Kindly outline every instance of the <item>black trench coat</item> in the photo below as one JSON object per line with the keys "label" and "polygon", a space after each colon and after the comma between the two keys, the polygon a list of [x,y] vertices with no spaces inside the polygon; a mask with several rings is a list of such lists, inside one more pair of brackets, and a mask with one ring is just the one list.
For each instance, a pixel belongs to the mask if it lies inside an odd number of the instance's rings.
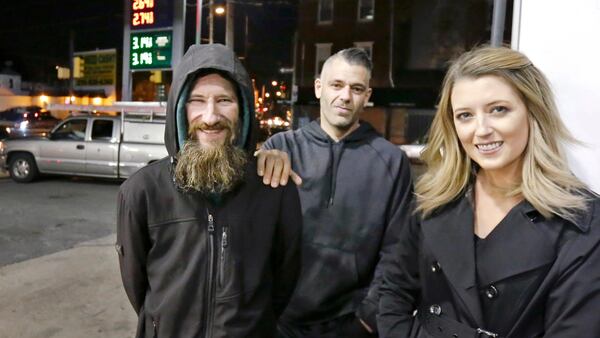
{"label": "black trench coat", "polygon": [[424,220],[416,215],[405,229],[395,254],[383,258],[392,261],[384,275],[378,322],[380,337],[488,337],[483,330],[504,337],[527,337],[600,338],[600,202],[594,197],[588,210],[575,224],[559,218],[545,219],[526,200],[515,206],[485,240],[497,236],[486,250],[477,255],[476,266],[473,226],[473,210],[469,199],[465,196]]}

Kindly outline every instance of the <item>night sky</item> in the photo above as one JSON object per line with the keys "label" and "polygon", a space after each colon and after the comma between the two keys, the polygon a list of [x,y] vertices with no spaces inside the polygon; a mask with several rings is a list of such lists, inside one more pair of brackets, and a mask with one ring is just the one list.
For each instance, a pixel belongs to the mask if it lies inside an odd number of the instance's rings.
{"label": "night sky", "polygon": [[[12,69],[21,74],[24,81],[52,83],[57,81],[55,65],[67,67],[69,63],[69,39],[70,31],[74,33],[75,52],[99,49],[116,48],[119,60],[118,70],[120,74],[121,51],[123,43],[123,0],[0,0],[0,68],[5,68],[5,61],[13,61]],[[297,9],[294,0],[246,0],[236,2],[236,41],[242,41],[245,16],[248,16],[249,27],[248,34],[248,56],[246,63],[250,73],[262,82],[275,75],[281,66],[292,66],[292,42],[295,29]],[[193,26],[195,22],[196,0],[187,0],[186,33],[186,45],[193,42]],[[208,31],[205,27],[202,34],[207,36]]]}

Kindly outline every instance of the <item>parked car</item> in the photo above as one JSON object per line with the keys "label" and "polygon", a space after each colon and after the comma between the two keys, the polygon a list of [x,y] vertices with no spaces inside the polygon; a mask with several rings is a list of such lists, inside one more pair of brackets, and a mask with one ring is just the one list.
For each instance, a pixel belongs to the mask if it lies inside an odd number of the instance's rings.
{"label": "parked car", "polygon": [[7,169],[12,179],[18,182],[30,182],[40,174],[56,174],[90,176],[117,178],[126,178],[142,167],[168,155],[163,140],[165,120],[146,121],[142,120],[128,120],[117,117],[97,115],[67,117],[45,136],[30,137],[18,139],[7,139],[0,142],[0,167]]}
{"label": "parked car", "polygon": [[6,127],[0,127],[0,141],[1,141],[9,137],[10,135],[9,131],[7,130],[10,128]]}
{"label": "parked car", "polygon": [[38,106],[26,106],[24,107],[16,107],[0,112],[0,128],[4,128],[11,136],[19,136],[42,135],[50,131],[60,120],[53,117],[50,112]]}
{"label": "parked car", "polygon": [[423,144],[404,144],[406,145],[401,145],[399,146],[407,155],[411,161],[411,162],[416,163],[422,163],[421,156],[421,154],[424,149],[425,145]]}

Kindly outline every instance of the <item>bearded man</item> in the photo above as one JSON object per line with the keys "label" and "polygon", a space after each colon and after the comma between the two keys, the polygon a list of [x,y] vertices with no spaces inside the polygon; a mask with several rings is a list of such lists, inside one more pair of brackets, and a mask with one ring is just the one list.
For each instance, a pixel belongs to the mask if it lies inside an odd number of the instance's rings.
{"label": "bearded man", "polygon": [[139,317],[136,337],[274,337],[277,320],[289,301],[299,273],[299,251],[302,219],[297,189],[292,185],[276,188],[265,186],[256,172],[256,160],[251,156],[256,147],[253,93],[250,80],[244,68],[231,50],[222,45],[195,45],[190,48],[175,71],[167,106],[165,142],[170,156],[138,171],[121,186],[118,197],[117,242],[122,279],[127,295]]}

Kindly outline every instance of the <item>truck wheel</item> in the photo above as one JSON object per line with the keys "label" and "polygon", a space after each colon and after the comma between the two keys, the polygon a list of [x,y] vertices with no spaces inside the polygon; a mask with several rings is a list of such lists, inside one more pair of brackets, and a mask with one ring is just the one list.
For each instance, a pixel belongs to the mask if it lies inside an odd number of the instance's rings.
{"label": "truck wheel", "polygon": [[21,183],[25,183],[33,181],[38,175],[38,171],[36,163],[32,155],[22,153],[24,154],[17,154],[12,157],[9,167],[9,172],[12,179],[17,182]]}

